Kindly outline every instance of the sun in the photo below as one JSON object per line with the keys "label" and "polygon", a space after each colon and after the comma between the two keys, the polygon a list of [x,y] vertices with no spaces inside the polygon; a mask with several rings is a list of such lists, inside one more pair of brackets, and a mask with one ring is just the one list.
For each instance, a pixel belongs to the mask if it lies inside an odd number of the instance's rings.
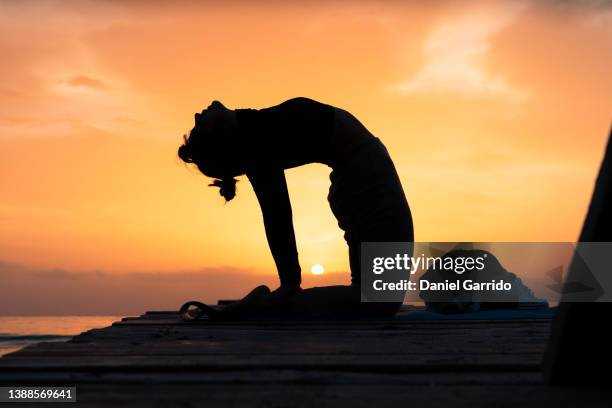
{"label": "sun", "polygon": [[325,271],[323,265],[319,264],[313,264],[311,268],[311,273],[314,275],[320,275],[324,273]]}

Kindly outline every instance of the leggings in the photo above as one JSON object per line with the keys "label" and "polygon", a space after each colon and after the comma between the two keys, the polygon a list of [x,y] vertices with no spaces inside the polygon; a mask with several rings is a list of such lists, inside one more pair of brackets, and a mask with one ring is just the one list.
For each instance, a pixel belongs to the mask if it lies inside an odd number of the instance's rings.
{"label": "leggings", "polygon": [[360,259],[361,242],[412,242],[414,238],[412,216],[399,178],[394,165],[384,145],[379,139],[374,137],[358,146],[347,159],[335,167],[330,175],[331,185],[328,196],[328,201],[348,244],[352,285],[357,286],[361,283]]}

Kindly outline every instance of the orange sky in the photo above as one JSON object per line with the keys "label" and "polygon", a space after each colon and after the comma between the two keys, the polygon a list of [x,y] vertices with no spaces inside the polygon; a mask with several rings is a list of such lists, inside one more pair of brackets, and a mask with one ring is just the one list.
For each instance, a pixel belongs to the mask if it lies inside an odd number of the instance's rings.
{"label": "orange sky", "polygon": [[[417,241],[574,241],[578,235],[610,125],[612,93],[612,9],[595,2],[468,2],[305,2],[288,5],[278,2],[183,3],[98,1],[65,2],[11,1],[0,4],[0,240],[0,262],[34,270],[101,271],[109,273],[194,271],[200,268],[232,268],[273,278],[275,274],[254,194],[245,178],[238,184],[238,198],[226,205],[203,176],[179,163],[175,153],[182,136],[192,126],[193,114],[217,98],[230,107],[266,107],[295,96],[305,96],[348,109],[388,146],[399,172],[414,215]],[[287,172],[303,269],[320,262],[329,271],[345,271],[347,266],[345,243],[326,202],[329,169],[317,164]],[[329,273],[310,281],[313,285],[329,283]],[[240,283],[227,282],[228,287],[244,289]]]}

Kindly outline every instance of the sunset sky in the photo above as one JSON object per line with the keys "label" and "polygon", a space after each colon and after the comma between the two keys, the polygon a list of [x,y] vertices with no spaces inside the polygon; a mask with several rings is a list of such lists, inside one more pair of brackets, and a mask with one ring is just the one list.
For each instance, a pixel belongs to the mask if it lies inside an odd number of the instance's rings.
{"label": "sunset sky", "polygon": [[[273,286],[276,276],[254,193],[245,177],[238,184],[238,197],[227,205],[203,176],[178,161],[175,149],[193,124],[193,115],[216,98],[231,108],[266,107],[300,95],[348,109],[386,144],[396,165],[413,212],[417,241],[575,241],[582,223],[612,119],[612,5],[606,2],[525,1],[335,2],[181,2],[93,1],[3,1],[0,9],[0,313],[63,313],[89,298],[92,313],[121,313],[113,306],[130,309],[178,306],[175,302],[194,296],[206,300],[239,295],[262,279]],[[299,250],[307,286],[348,281],[346,245],[326,202],[330,168],[313,165],[287,171]],[[311,276],[312,264],[323,264],[327,273]],[[146,288],[150,297],[132,295]]]}

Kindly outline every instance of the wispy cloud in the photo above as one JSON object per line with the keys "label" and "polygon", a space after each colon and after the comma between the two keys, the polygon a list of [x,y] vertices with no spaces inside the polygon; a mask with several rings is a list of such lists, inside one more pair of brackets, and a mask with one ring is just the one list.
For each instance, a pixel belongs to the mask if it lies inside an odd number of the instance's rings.
{"label": "wispy cloud", "polygon": [[107,89],[107,85],[100,80],[81,75],[73,76],[73,77],[66,81],[66,85],[77,88],[88,88],[98,90],[103,90]]}
{"label": "wispy cloud", "polygon": [[492,37],[515,21],[526,8],[526,3],[518,2],[510,2],[467,11],[461,15],[450,18],[436,25],[425,41],[423,49],[424,63],[411,78],[394,85],[394,89],[401,93],[454,93],[469,98],[495,98],[513,102],[522,102],[528,98],[527,91],[513,86],[504,77],[488,72],[483,63],[492,45]]}

